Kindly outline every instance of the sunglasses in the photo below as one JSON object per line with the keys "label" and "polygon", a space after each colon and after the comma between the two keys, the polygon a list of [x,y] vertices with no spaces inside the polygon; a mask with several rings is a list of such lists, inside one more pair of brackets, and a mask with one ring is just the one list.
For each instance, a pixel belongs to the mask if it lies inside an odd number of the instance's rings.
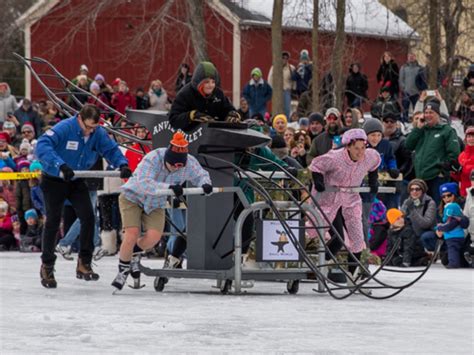
{"label": "sunglasses", "polygon": [[33,133],[33,131],[29,130],[25,130],[20,133],[24,134],[29,133]]}
{"label": "sunglasses", "polygon": [[422,191],[422,189],[418,187],[412,187],[414,188],[410,188],[410,191],[416,191],[414,192],[421,191]]}
{"label": "sunglasses", "polygon": [[449,198],[453,196],[453,194],[451,193],[446,193],[448,194],[443,194],[442,196],[443,200],[445,198]]}

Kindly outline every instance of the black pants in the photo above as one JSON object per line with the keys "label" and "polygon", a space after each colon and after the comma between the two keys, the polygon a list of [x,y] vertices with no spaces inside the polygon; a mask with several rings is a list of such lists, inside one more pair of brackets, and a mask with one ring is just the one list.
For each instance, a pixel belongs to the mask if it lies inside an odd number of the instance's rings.
{"label": "black pants", "polygon": [[[114,214],[118,207],[118,199],[119,193],[116,194],[106,194],[98,196],[98,205],[101,223],[100,224],[101,230],[110,231],[115,229],[113,225],[118,223],[114,223]],[[117,208],[113,208],[116,206]]]}
{"label": "black pants", "polygon": [[93,242],[95,220],[87,186],[82,178],[70,182],[66,182],[61,179],[43,175],[40,186],[43,192],[47,218],[45,225],[42,244],[42,260],[44,264],[54,264],[56,257],[54,252],[57,241],[56,238],[60,224],[64,201],[68,199],[71,203],[81,223],[80,236],[80,246],[79,257],[86,263],[90,263],[94,247]]}

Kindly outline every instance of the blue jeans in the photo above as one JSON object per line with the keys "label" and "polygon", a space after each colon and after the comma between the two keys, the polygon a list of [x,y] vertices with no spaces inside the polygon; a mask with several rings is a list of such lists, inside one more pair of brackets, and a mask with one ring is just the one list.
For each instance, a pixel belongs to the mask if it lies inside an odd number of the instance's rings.
{"label": "blue jeans", "polygon": [[[78,217],[73,224],[72,224],[64,238],[60,240],[59,244],[62,246],[71,246],[75,243],[79,236],[81,225]],[[89,191],[90,200],[92,205],[95,218],[96,222],[95,221],[94,236],[94,247],[100,246],[101,242],[99,235],[99,225],[97,217],[97,191]]]}
{"label": "blue jeans", "polygon": [[185,230],[186,224],[186,219],[185,210],[181,209],[170,209],[168,210],[171,222],[177,227],[175,228],[172,224],[170,227],[170,236],[167,242],[167,250],[170,255],[174,249],[174,245],[176,241],[176,239],[181,237],[177,235],[179,231],[182,232]]}
{"label": "blue jeans", "polygon": [[291,107],[291,90],[283,90],[283,96],[284,112],[287,117],[288,121],[290,121]]}
{"label": "blue jeans", "polygon": [[363,98],[356,96],[352,102],[350,103],[350,107],[353,108],[357,108],[361,107],[363,102]]}
{"label": "blue jeans", "polygon": [[403,91],[402,96],[402,105],[403,109],[402,120],[404,122],[408,122],[410,104],[412,105],[414,109],[417,102],[419,98],[419,94],[417,94],[411,95]]}
{"label": "blue jeans", "polygon": [[448,264],[449,267],[453,267],[457,268],[461,267],[461,251],[463,247],[464,243],[464,238],[452,238],[444,240],[446,245],[447,245],[448,259],[449,263]]}

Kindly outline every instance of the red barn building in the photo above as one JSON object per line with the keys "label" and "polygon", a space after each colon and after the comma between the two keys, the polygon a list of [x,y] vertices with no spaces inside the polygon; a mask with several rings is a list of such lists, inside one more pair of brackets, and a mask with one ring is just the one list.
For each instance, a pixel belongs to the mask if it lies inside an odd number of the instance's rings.
{"label": "red barn building", "polygon": [[[132,91],[141,86],[147,90],[151,80],[160,79],[170,95],[174,96],[174,83],[181,62],[192,63],[193,54],[189,30],[185,24],[184,0],[175,0],[169,8],[166,17],[158,20],[153,26],[162,26],[159,41],[134,43],[131,39],[134,30],[145,24],[153,24],[166,1],[162,0],[131,0],[116,6],[113,11],[98,11],[95,22],[80,22],[84,15],[84,4],[91,1],[75,0],[62,1],[58,0],[40,0],[19,19],[25,30],[25,55],[45,58],[58,68],[65,76],[72,78],[78,75],[80,64],[87,64],[91,78],[97,73],[103,74],[109,83],[117,76],[127,81]],[[271,65],[271,25],[272,1],[246,0],[207,0],[204,8],[206,39],[209,57],[219,69],[223,89],[237,106],[242,88],[249,79],[252,68],[260,67],[266,77]],[[362,64],[362,71],[369,77],[369,97],[375,98],[378,88],[375,76],[383,51],[391,51],[399,65],[404,63],[410,40],[417,40],[418,36],[408,25],[375,0],[348,0],[346,12],[346,64],[356,61]],[[297,64],[300,51],[305,48],[311,51],[311,34],[312,0],[290,0],[284,4],[283,49],[291,53],[291,64]],[[335,16],[333,6],[320,10],[320,73],[328,71],[334,40]],[[26,96],[36,99],[43,97],[41,90],[26,71]],[[71,37],[71,28],[76,29]]]}

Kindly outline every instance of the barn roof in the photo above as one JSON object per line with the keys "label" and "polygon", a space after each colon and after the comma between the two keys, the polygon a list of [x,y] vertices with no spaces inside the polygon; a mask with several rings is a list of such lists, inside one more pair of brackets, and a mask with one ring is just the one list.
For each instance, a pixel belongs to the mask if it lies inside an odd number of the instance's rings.
{"label": "barn roof", "polygon": [[[404,21],[376,0],[346,0],[345,32],[359,35],[373,37],[380,37],[394,39],[420,39],[419,34]],[[271,22],[273,7],[273,0],[220,0],[223,4],[239,18],[242,25],[257,26],[271,26]],[[284,0],[283,26],[289,28],[308,30],[312,29],[313,0]],[[331,32],[335,31],[336,23],[335,0],[320,0],[320,13],[319,18],[321,30]]]}

